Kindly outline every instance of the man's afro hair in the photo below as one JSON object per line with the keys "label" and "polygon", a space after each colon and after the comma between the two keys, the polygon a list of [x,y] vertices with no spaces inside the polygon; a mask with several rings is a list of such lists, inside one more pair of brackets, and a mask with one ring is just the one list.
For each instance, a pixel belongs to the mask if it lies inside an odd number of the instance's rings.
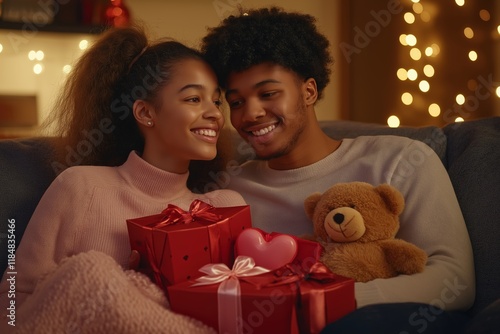
{"label": "man's afro hair", "polygon": [[315,78],[320,99],[323,91],[329,82],[331,73],[330,66],[333,62],[329,49],[329,41],[323,34],[319,33],[315,24],[317,20],[312,16],[307,14],[287,12],[278,7],[271,7],[251,10],[244,10],[240,7],[238,16],[232,15],[223,20],[219,27],[209,28],[208,33],[202,40],[201,50],[208,62],[212,65],[223,88],[227,89],[227,78],[230,73],[245,70],[252,66],[267,62],[271,62],[293,71],[303,79]]}

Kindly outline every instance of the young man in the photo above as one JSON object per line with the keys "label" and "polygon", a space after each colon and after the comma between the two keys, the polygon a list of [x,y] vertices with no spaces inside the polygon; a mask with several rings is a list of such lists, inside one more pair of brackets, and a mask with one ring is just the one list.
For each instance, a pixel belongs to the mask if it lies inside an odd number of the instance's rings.
{"label": "young man", "polygon": [[[475,293],[474,271],[471,245],[462,214],[448,176],[440,160],[429,147],[418,141],[388,136],[359,137],[355,139],[333,140],[323,133],[317,121],[314,108],[329,80],[330,66],[333,62],[328,50],[328,40],[317,30],[313,16],[297,13],[289,13],[277,8],[249,10],[240,10],[239,15],[227,17],[218,27],[212,28],[202,41],[202,51],[215,69],[231,110],[231,123],[238,132],[254,149],[258,159],[243,164],[241,173],[231,178],[229,187],[241,193],[251,207],[254,226],[267,230],[299,235],[312,232],[312,225],[304,212],[304,199],[313,192],[322,192],[337,182],[364,181],[375,185],[386,183],[393,185],[403,194],[406,203],[398,236],[424,249],[429,257],[425,271],[417,275],[374,280],[367,283],[355,283],[358,310],[327,328],[341,333],[343,328],[350,333],[365,332],[398,332],[434,329],[442,333],[452,314],[444,311],[466,310],[472,305]],[[378,321],[367,321],[375,313]]]}

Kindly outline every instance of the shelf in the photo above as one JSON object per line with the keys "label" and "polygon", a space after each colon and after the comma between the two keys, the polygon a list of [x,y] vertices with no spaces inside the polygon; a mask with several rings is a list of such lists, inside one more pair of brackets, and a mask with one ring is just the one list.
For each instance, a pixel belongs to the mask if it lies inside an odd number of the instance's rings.
{"label": "shelf", "polygon": [[0,21],[0,29],[7,30],[20,30],[30,32],[38,31],[43,32],[70,33],[96,34],[100,34],[108,28],[107,26],[91,25],[65,24],[41,24],[17,22]]}

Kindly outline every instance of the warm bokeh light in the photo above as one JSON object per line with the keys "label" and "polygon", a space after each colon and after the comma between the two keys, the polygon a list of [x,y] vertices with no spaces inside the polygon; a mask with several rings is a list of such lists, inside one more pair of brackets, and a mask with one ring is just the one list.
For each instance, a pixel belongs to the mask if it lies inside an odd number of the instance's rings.
{"label": "warm bokeh light", "polygon": [[419,86],[420,90],[423,92],[428,92],[430,88],[430,84],[425,80],[421,80],[423,81],[420,81]]}
{"label": "warm bokeh light", "polygon": [[433,55],[433,48],[431,47],[427,47],[425,50],[425,55],[429,57]]}
{"label": "warm bokeh light", "polygon": [[87,49],[88,45],[89,45],[88,41],[84,39],[85,40],[81,40],[79,43],[79,48],[80,50],[84,50]]}
{"label": "warm bokeh light", "polygon": [[414,69],[409,69],[407,72],[407,76],[410,81],[414,81],[418,78],[418,74],[416,70]]}
{"label": "warm bokeh light", "polygon": [[435,117],[439,116],[441,112],[441,110],[440,106],[436,103],[432,103],[429,107],[428,110],[428,114],[429,112],[430,116]]}
{"label": "warm bokeh light", "polygon": [[408,35],[404,34],[401,34],[399,38],[400,43],[404,46],[407,46],[408,45],[406,41],[406,36]]}
{"label": "warm bokeh light", "polygon": [[397,76],[399,80],[404,81],[408,79],[407,72],[404,68],[399,68],[397,72]]}
{"label": "warm bokeh light", "polygon": [[420,60],[421,56],[421,51],[417,48],[412,48],[410,51],[410,56],[413,60],[417,61]]}
{"label": "warm bokeh light", "polygon": [[413,100],[413,98],[412,94],[406,92],[402,94],[401,98],[402,102],[406,105],[408,105],[412,104]]}
{"label": "warm bokeh light", "polygon": [[67,74],[71,72],[72,66],[70,65],[65,65],[63,68],[63,73]]}
{"label": "warm bokeh light", "polygon": [[430,77],[434,76],[435,72],[434,67],[432,65],[428,64],[424,66],[423,70],[424,74],[428,77]]}
{"label": "warm bokeh light", "polygon": [[404,18],[405,22],[409,24],[413,24],[415,21],[415,15],[412,13],[408,12],[404,14]]}
{"label": "warm bokeh light", "polygon": [[29,50],[28,56],[29,60],[33,61],[34,60],[36,59],[36,51],[32,50],[30,52]]}
{"label": "warm bokeh light", "polygon": [[465,2],[465,0],[455,0],[455,3],[459,6],[464,6]]}
{"label": "warm bokeh light", "polygon": [[500,99],[500,86],[496,88],[496,94]]}
{"label": "warm bokeh light", "polygon": [[480,18],[484,21],[489,21],[490,19],[490,13],[486,10],[484,9],[479,12],[479,14]]}
{"label": "warm bokeh light", "polygon": [[498,33],[500,34],[500,25],[498,25],[497,28]]}
{"label": "warm bokeh light", "polygon": [[431,20],[431,16],[429,12],[425,11],[420,14],[420,16],[421,20],[426,23],[430,21]]}
{"label": "warm bokeh light", "polygon": [[470,51],[468,55],[470,60],[472,61],[476,61],[478,57],[477,52],[475,51]]}
{"label": "warm bokeh light", "polygon": [[432,54],[433,56],[437,56],[440,52],[440,48],[439,45],[438,45],[434,43],[434,44],[431,45],[432,50],[433,50]]}
{"label": "warm bokeh light", "polygon": [[465,96],[463,94],[459,94],[456,96],[456,100],[457,104],[462,105],[465,103]]}
{"label": "warm bokeh light", "polygon": [[472,39],[474,36],[474,32],[471,27],[466,27],[464,30],[464,34],[468,39]]}
{"label": "warm bokeh light", "polygon": [[0,54],[3,50],[3,46],[0,42]]}
{"label": "warm bokeh light", "polygon": [[406,35],[406,36],[405,40],[407,44],[407,45],[411,46],[415,46],[417,43],[417,39],[413,34],[410,34]]}
{"label": "warm bokeh light", "polygon": [[423,8],[422,4],[418,3],[414,3],[412,6],[413,11],[417,14],[421,14],[423,12]]}
{"label": "warm bokeh light", "polygon": [[39,74],[43,71],[43,66],[40,64],[35,64],[33,68],[33,72],[38,75]]}
{"label": "warm bokeh light", "polygon": [[455,120],[455,122],[464,122],[464,119],[461,117],[457,117]]}
{"label": "warm bokeh light", "polygon": [[30,61],[36,60],[40,61],[44,59],[44,52],[40,50],[38,51],[31,50],[28,54],[28,57]]}
{"label": "warm bokeh light", "polygon": [[44,52],[40,50],[38,51],[37,51],[35,56],[36,60],[40,61],[44,59]]}
{"label": "warm bokeh light", "polygon": [[398,117],[394,115],[391,115],[387,120],[387,122],[388,126],[392,128],[396,128],[400,126],[400,121]]}

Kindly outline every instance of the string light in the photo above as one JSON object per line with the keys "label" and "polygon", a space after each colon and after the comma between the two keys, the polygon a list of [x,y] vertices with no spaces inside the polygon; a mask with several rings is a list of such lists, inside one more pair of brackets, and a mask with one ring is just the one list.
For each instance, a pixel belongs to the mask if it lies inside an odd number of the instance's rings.
{"label": "string light", "polygon": [[465,96],[462,94],[458,94],[455,99],[457,104],[459,105],[463,105],[465,102]]}
{"label": "string light", "polygon": [[433,77],[435,72],[434,67],[432,65],[428,64],[424,66],[423,70],[424,74],[428,77]]}
{"label": "string light", "polygon": [[420,80],[419,87],[422,92],[428,92],[430,88],[430,84],[426,80],[422,80],[421,82]]}
{"label": "string light", "polygon": [[441,114],[441,110],[440,106],[436,103],[432,103],[428,108],[428,113],[433,117],[437,117]]}
{"label": "string light", "polygon": [[0,42],[0,54],[3,50],[3,46]]}
{"label": "string light", "polygon": [[33,67],[33,72],[38,75],[43,71],[43,66],[40,64],[35,64]]}
{"label": "string light", "polygon": [[80,50],[84,50],[87,49],[89,44],[87,40],[83,39],[85,40],[81,40],[79,44],[79,48]]}
{"label": "string light", "polygon": [[400,121],[398,117],[394,115],[391,115],[387,120],[387,122],[388,126],[392,128],[396,128],[400,126]]}
{"label": "string light", "polygon": [[[452,41],[447,38],[441,41],[439,35],[433,29],[436,25],[431,21],[444,10],[439,1],[427,1],[411,0],[410,11],[406,10],[402,16],[408,28],[399,35],[399,42],[406,57],[401,57],[401,66],[397,67],[396,75],[403,89],[400,96],[402,105],[416,113],[425,108],[429,116],[434,118],[443,115],[442,121],[449,122],[450,110],[455,111],[456,104],[460,108],[477,108],[466,96],[473,96],[485,84],[480,77],[469,79],[463,83],[470,92],[466,94],[456,93],[448,97],[452,99],[448,103],[447,112],[443,113],[440,104],[434,101],[430,102],[425,101],[435,96],[443,94],[443,85],[433,85],[432,80],[443,80],[441,76],[437,76],[439,65],[445,63],[449,60],[440,58],[442,48],[447,51],[446,56],[464,60],[465,55],[470,62],[478,63],[478,66],[484,66],[482,51],[477,45],[482,43],[485,35],[483,30],[487,27],[469,25],[465,24],[462,28],[462,40],[453,39],[453,48],[448,45]],[[473,12],[484,22],[491,21],[493,17],[485,7],[477,9]],[[477,4],[464,0],[455,0],[455,4],[469,12]],[[494,26],[495,38],[500,34],[500,25],[497,21]],[[495,86],[495,96],[500,97],[500,87]],[[463,43],[464,47],[462,55],[456,53]],[[427,27],[421,23],[431,22]],[[466,42],[471,41],[468,50]],[[464,121],[461,117],[454,121]],[[460,82],[455,85],[460,88]],[[428,94],[434,90],[434,94]]]}
{"label": "string light", "polygon": [[413,97],[411,93],[407,92],[406,92],[402,94],[401,98],[402,102],[406,105],[411,105],[413,102]]}
{"label": "string light", "polygon": [[476,61],[478,57],[477,52],[475,51],[470,51],[469,54],[469,59],[472,61]]}
{"label": "string light", "polygon": [[464,34],[468,39],[472,39],[474,37],[474,33],[472,29],[470,27],[466,27],[464,30]]}

